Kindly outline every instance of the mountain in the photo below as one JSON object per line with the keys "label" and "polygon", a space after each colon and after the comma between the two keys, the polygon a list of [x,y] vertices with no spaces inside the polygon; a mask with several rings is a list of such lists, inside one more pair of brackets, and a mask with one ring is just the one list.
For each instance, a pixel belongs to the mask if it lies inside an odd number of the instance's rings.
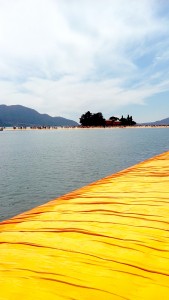
{"label": "mountain", "polygon": [[13,105],[9,106],[5,105],[0,105],[0,126],[30,126],[76,126],[80,125],[76,122],[62,117],[52,117],[47,114],[41,114],[36,111],[36,110],[19,105]]}
{"label": "mountain", "polygon": [[153,122],[153,125],[169,125],[169,118],[166,118],[155,122]]}
{"label": "mountain", "polygon": [[156,125],[154,126],[163,125],[169,125],[169,118],[166,118],[158,121],[146,123],[142,123],[141,125],[153,125],[151,126]]}

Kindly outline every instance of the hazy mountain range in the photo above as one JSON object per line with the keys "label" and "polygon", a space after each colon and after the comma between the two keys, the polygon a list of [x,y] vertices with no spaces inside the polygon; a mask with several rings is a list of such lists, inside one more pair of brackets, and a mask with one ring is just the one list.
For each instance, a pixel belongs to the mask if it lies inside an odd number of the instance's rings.
{"label": "hazy mountain range", "polygon": [[157,121],[153,122],[149,122],[141,124],[142,125],[157,125],[155,126],[162,125],[169,125],[169,118],[167,118]]}
{"label": "hazy mountain range", "polygon": [[8,127],[13,126],[76,126],[80,125],[76,122],[62,117],[52,117],[47,114],[41,114],[36,111],[36,110],[19,105],[13,105],[9,106],[5,105],[0,105],[0,126],[4,126]]}
{"label": "hazy mountain range", "polygon": [[[58,116],[59,117],[51,117],[50,115],[46,114],[41,114],[35,110],[30,108],[25,107],[21,105],[13,105],[9,106],[5,105],[0,105],[0,127],[4,126],[8,127],[13,126],[78,126],[79,124],[75,121]],[[141,125],[169,125],[169,118],[166,118],[161,120],[153,122],[148,122],[140,124]]]}

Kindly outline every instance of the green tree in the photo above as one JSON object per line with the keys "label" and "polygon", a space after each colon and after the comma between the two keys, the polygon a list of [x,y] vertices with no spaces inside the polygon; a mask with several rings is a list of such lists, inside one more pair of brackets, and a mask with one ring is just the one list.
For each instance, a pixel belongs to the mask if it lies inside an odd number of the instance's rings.
{"label": "green tree", "polygon": [[131,126],[136,124],[135,120],[134,122],[132,116],[129,116],[128,114],[127,118],[124,118],[122,114],[121,120],[120,118],[121,124],[121,125],[126,126]]}
{"label": "green tree", "polygon": [[89,111],[87,112],[80,117],[80,124],[83,126],[105,126],[105,118],[104,120],[103,116],[101,112],[99,112],[95,114],[93,114]]}
{"label": "green tree", "polygon": [[108,119],[114,121],[116,121],[120,119],[117,117],[113,116]]}
{"label": "green tree", "polygon": [[92,122],[93,126],[105,126],[105,118],[104,120],[103,116],[101,112],[97,112],[99,113],[93,114],[92,118]]}
{"label": "green tree", "polygon": [[92,113],[91,115],[90,111],[87,112],[80,117],[80,124],[83,126],[91,126]]}

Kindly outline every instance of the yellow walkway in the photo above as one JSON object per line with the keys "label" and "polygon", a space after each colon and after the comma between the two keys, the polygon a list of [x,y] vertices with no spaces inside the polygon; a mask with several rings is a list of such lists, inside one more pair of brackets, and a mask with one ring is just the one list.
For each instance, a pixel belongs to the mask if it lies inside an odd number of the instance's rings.
{"label": "yellow walkway", "polygon": [[131,299],[135,300],[146,299],[169,299],[169,151],[142,163],[64,196],[0,224],[0,299],[22,300],[56,300],[60,299],[67,300]]}

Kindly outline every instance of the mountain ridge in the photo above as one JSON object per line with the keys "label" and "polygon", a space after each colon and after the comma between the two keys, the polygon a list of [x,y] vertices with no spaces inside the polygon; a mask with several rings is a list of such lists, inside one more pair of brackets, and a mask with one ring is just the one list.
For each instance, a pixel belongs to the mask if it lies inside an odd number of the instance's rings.
{"label": "mountain ridge", "polygon": [[47,114],[41,114],[35,110],[21,105],[12,105],[8,106],[4,104],[0,104],[0,126],[4,126],[8,127],[15,126],[78,126],[79,124],[75,121],[58,116],[57,117],[53,117]]}
{"label": "mountain ridge", "polygon": [[162,125],[169,125],[169,116],[168,118],[164,118],[164,119],[152,122],[141,123],[141,125],[157,125],[155,126]]}

